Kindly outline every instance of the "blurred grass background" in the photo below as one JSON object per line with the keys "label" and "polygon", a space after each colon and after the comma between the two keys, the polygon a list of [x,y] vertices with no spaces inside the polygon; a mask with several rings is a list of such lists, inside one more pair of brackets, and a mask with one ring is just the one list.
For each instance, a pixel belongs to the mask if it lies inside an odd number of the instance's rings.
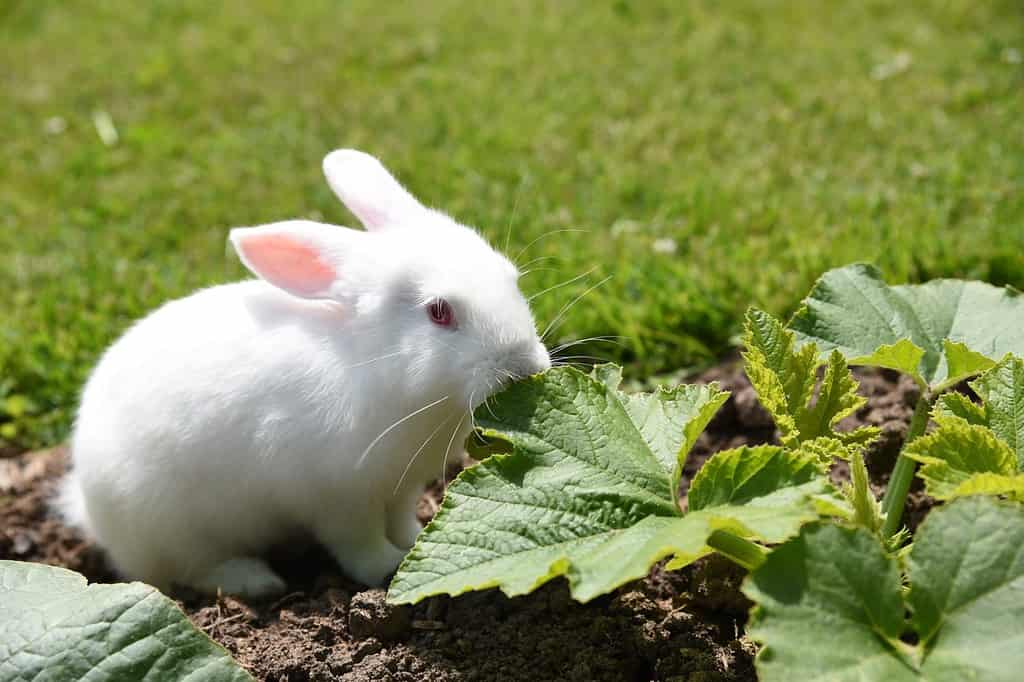
{"label": "blurred grass background", "polygon": [[592,274],[535,301],[541,326],[605,274],[614,277],[571,308],[551,342],[611,333],[627,337],[622,345],[591,345],[580,352],[620,360],[635,377],[706,362],[728,350],[747,304],[789,313],[822,270],[856,260],[875,260],[894,282],[955,275],[1024,287],[1024,10],[1018,2],[813,2],[541,1],[384,3],[366,0],[340,2],[7,0],[0,5],[0,121],[0,445],[9,450],[57,442],[66,435],[78,391],[98,355],[131,321],[168,298],[244,275],[225,247],[226,228],[301,216],[354,225],[320,178],[319,161],[329,149],[351,145],[378,155],[421,198],[478,227],[500,245],[510,229],[510,252],[522,262],[553,255],[522,280],[529,295],[589,269]]}

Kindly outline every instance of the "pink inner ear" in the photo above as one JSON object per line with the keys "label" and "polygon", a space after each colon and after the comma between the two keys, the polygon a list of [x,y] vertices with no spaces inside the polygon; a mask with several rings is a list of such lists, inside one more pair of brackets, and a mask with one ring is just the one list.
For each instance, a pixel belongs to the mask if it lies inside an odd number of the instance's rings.
{"label": "pink inner ear", "polygon": [[324,296],[338,276],[335,270],[329,263],[324,261],[318,250],[303,243],[288,235],[276,234],[258,234],[243,238],[240,245],[242,253],[250,267],[261,277],[271,283],[296,295],[308,297]]}

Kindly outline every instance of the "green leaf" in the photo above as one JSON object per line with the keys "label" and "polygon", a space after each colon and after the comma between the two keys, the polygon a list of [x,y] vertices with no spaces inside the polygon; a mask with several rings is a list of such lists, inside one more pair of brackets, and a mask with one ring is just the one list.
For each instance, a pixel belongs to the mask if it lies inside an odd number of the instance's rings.
{"label": "green leaf", "polygon": [[798,452],[789,452],[777,446],[762,445],[754,447],[743,447],[721,452],[708,459],[694,478],[688,493],[688,507],[692,511],[725,506],[731,504],[744,504],[762,499],[788,487],[812,481],[819,476],[816,458]]}
{"label": "green leaf", "polygon": [[876,531],[882,526],[883,518],[880,506],[871,491],[869,485],[869,475],[860,451],[855,450],[849,460],[849,466],[851,482],[844,491],[854,511],[854,522],[871,531]]}
{"label": "green leaf", "polygon": [[1008,495],[1024,501],[1024,361],[1009,355],[970,384],[982,400],[980,407],[961,394],[947,394],[940,397],[933,414],[939,428],[930,435],[917,439],[908,446],[906,455],[924,464],[919,474],[926,483],[929,494],[940,499],[946,499],[975,494]]}
{"label": "green leaf", "polygon": [[913,625],[920,638],[923,658],[922,673],[926,679],[959,680],[1020,680],[1024,661],[1024,561],[1024,507],[985,498],[973,498],[958,501],[930,514],[920,528],[909,558],[910,591],[907,600],[913,615]]}
{"label": "green leaf", "polygon": [[[756,660],[759,678],[765,682],[800,680],[860,681],[864,680],[952,682],[962,680],[1010,681],[1019,679],[1024,662],[1024,589],[1024,508],[982,497],[957,501],[932,512],[921,527],[908,557],[910,590],[904,603],[898,559],[887,554],[877,538],[865,529],[813,524],[769,554],[767,560],[747,578],[742,591],[755,602],[747,634],[765,644]],[[906,645],[902,640],[905,634],[917,634],[918,644]],[[910,623],[903,619],[908,606],[914,615]]]}
{"label": "green leaf", "polygon": [[848,361],[850,365],[873,366],[891,369],[910,375],[920,386],[927,386],[925,379],[920,375],[919,370],[920,363],[925,354],[924,350],[907,339],[901,339],[895,343],[882,345],[869,355],[852,358]]}
{"label": "green leaf", "polygon": [[1006,357],[992,369],[970,384],[983,402],[985,413],[985,423],[1015,454],[1018,470],[1024,471],[1024,360],[1011,355]]}
{"label": "green leaf", "polygon": [[815,346],[809,343],[798,349],[794,334],[784,328],[781,322],[764,312],[752,308],[747,311],[743,341],[746,348],[744,354],[745,370],[761,402],[773,417],[781,433],[783,443],[790,446],[826,437],[849,443],[865,443],[877,436],[877,429],[864,428],[851,433],[843,433],[833,430],[839,421],[866,403],[865,399],[857,394],[857,386],[840,353],[828,355],[825,373],[816,397],[814,391],[817,368],[821,365]]}
{"label": "green leaf", "polygon": [[756,603],[746,633],[765,645],[755,661],[761,682],[823,679],[837,682],[871,680],[898,682],[916,679],[902,651],[900,640],[904,627],[900,577],[897,563],[886,555],[876,537],[865,529],[825,525],[807,526],[800,535],[772,551],[764,564],[745,580],[743,592]]}
{"label": "green leaf", "polygon": [[988,426],[988,419],[984,407],[973,402],[967,396],[960,393],[945,393],[939,397],[932,415],[936,422],[941,424],[950,419],[957,418],[972,424]]}
{"label": "green leaf", "polygon": [[839,421],[853,413],[866,403],[866,399],[857,393],[858,384],[853,378],[842,355],[836,351],[828,356],[825,373],[813,407],[799,409],[795,415],[801,442],[825,436],[834,437],[844,442],[861,442],[873,440],[877,434],[877,430],[865,427],[851,433],[841,433],[834,430]]}
{"label": "green leaf", "polygon": [[717,385],[681,385],[671,390],[661,387],[651,393],[625,393],[618,390],[622,376],[620,367],[605,363],[594,368],[592,375],[609,389],[609,394],[620,402],[652,452],[664,468],[672,471],[670,487],[677,490],[686,457],[698,438],[714,415],[726,401],[729,393],[718,390]]}
{"label": "green leaf", "polygon": [[83,576],[65,569],[36,564],[0,560],[0,679],[135,680],[183,680],[240,681],[253,679],[232,661],[228,653],[190,623],[184,613],[170,600],[151,587],[140,583],[89,585]]}
{"label": "green leaf", "polygon": [[1024,475],[1018,474],[1014,455],[1007,445],[987,428],[957,420],[944,423],[939,429],[910,443],[905,451],[905,455],[924,465],[918,474],[926,483],[928,494],[942,500],[982,493],[993,494],[1024,493]]}
{"label": "green leaf", "polygon": [[[864,443],[853,441],[846,443],[832,437],[825,436],[802,442],[798,445],[801,452],[814,455],[823,471],[828,468],[835,458],[849,460],[855,451],[859,450]],[[854,435],[868,432],[869,430],[865,428],[844,435]],[[872,431],[872,439],[875,432]]]}
{"label": "green leaf", "polygon": [[946,387],[952,386],[968,378],[979,375],[996,365],[996,361],[968,348],[965,344],[944,339],[943,343],[944,353],[947,363],[947,378],[937,390],[941,390]]}
{"label": "green leaf", "polygon": [[812,396],[815,379],[815,370],[819,365],[814,348],[796,349],[793,333],[785,330],[781,323],[765,312],[750,307],[746,315],[743,342],[746,349],[743,355],[746,372],[758,395],[760,401],[773,417],[784,439],[799,437],[794,413],[805,408]]}
{"label": "green leaf", "polygon": [[[846,357],[860,361],[873,357],[884,345],[892,347],[884,356],[887,361],[897,359],[904,365],[910,346],[899,346],[900,341],[907,340],[924,351],[915,373],[931,387],[937,387],[949,381],[959,380],[984,369],[973,353],[995,361],[1010,352],[1024,356],[1024,301],[1019,292],[982,283],[956,280],[937,280],[919,285],[888,286],[874,267],[866,264],[856,264],[826,272],[818,281],[789,325],[801,344],[814,343],[822,354],[837,349]],[[946,340],[962,345],[946,345]]]}
{"label": "green leaf", "polygon": [[463,472],[449,488],[441,508],[404,561],[390,586],[389,599],[399,603],[415,602],[431,595],[497,587],[510,596],[526,593],[557,576],[566,576],[574,597],[583,602],[647,573],[653,562],[671,556],[670,566],[682,566],[710,552],[706,539],[716,530],[765,542],[778,542],[795,533],[801,524],[818,517],[814,496],[826,496],[831,489],[810,455],[773,448],[746,448],[720,453],[708,460],[690,488],[690,513],[683,515],[677,501],[678,468],[690,445],[726,396],[714,386],[686,386],[646,396],[628,396],[617,391],[617,373],[602,367],[589,376],[570,368],[559,368],[514,384],[491,400],[491,409],[478,411],[477,422],[487,436],[510,442],[512,453],[496,455]]}

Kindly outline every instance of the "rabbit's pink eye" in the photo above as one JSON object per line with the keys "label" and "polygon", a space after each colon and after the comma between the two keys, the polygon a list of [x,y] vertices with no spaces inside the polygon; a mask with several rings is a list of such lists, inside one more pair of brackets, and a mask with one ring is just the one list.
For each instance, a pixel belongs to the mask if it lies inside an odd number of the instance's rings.
{"label": "rabbit's pink eye", "polygon": [[431,321],[440,326],[449,327],[454,326],[454,314],[450,305],[445,299],[436,299],[428,305],[428,313]]}

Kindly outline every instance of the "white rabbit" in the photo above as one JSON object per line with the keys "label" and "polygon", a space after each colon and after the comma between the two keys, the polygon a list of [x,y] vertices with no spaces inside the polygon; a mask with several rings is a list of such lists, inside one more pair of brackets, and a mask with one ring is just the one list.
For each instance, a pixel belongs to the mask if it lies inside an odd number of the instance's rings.
{"label": "white rabbit", "polygon": [[472,409],[507,381],[546,370],[551,364],[519,286],[516,267],[473,230],[419,203],[371,155],[342,149],[327,155],[322,166],[331,188],[366,227],[366,232],[301,220],[231,230],[230,241],[247,267],[262,279],[212,287],[166,304],[136,324],[106,351],[84,388],[71,443],[73,466],[58,501],[66,518],[99,542],[121,573],[165,588],[174,582],[202,590],[265,596],[281,592],[286,585],[259,555],[272,544],[308,532],[329,550],[346,573],[365,584],[378,585],[394,570],[420,530],[414,510],[427,482],[438,477],[469,435]]}

